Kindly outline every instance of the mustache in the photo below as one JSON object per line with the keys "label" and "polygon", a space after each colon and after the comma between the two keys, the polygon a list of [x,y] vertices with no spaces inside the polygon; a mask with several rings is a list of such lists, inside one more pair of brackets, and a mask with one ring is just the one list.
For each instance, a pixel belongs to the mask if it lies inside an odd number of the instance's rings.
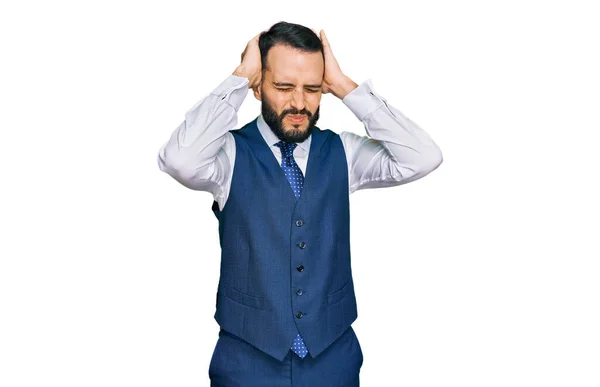
{"label": "mustache", "polygon": [[312,117],[312,113],[305,108],[301,110],[293,109],[284,110],[281,114],[281,119],[283,119],[286,115],[291,114],[297,115],[302,114],[306,115],[308,118]]}

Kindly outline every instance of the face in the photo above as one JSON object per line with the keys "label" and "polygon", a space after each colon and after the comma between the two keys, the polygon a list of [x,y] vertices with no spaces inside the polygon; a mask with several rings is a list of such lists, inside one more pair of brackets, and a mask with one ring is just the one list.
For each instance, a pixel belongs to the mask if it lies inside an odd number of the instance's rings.
{"label": "face", "polygon": [[270,49],[267,55],[268,68],[263,73],[263,77],[260,86],[254,90],[255,97],[262,102],[261,107],[263,118],[280,140],[291,142],[302,142],[310,135],[319,117],[319,106],[322,93],[321,88],[324,69],[324,62],[321,52],[305,52],[283,45],[277,44]]}

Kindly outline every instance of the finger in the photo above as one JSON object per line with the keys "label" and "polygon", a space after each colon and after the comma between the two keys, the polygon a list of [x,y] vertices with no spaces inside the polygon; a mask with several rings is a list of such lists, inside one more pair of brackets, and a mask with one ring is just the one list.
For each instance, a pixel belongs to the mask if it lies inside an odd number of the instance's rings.
{"label": "finger", "polygon": [[323,41],[323,44],[327,44],[328,46],[328,41],[324,31],[325,30],[321,30],[320,33],[321,40]]}
{"label": "finger", "polygon": [[321,32],[321,40],[324,47],[327,51],[331,51],[331,46],[326,36],[324,31],[322,29]]}
{"label": "finger", "polygon": [[260,37],[263,33],[264,32],[261,32],[254,37],[252,39],[249,43],[251,43],[253,45],[258,45],[258,44]]}

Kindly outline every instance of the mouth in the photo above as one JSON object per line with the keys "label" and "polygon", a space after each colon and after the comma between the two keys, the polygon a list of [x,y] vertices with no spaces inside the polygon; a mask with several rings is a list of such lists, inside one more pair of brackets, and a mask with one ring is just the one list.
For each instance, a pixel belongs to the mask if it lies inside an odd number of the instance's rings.
{"label": "mouth", "polygon": [[286,118],[293,123],[298,124],[304,122],[306,115],[294,115],[288,114]]}

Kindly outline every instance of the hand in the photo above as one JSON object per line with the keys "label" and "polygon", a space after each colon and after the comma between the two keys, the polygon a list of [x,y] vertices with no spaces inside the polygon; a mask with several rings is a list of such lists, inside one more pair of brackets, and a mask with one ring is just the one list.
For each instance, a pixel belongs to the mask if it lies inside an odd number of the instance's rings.
{"label": "hand", "polygon": [[335,94],[332,89],[333,88],[345,82],[347,77],[343,73],[335,57],[334,56],[326,36],[324,30],[321,30],[319,35],[324,49],[324,60],[325,64],[324,75],[322,86],[322,93],[331,93]]}
{"label": "hand", "polygon": [[241,55],[241,63],[232,74],[235,75],[245,77],[249,79],[248,88],[254,88],[258,87],[262,79],[262,68],[260,50],[258,44],[258,42],[261,32],[248,42],[244,50]]}

